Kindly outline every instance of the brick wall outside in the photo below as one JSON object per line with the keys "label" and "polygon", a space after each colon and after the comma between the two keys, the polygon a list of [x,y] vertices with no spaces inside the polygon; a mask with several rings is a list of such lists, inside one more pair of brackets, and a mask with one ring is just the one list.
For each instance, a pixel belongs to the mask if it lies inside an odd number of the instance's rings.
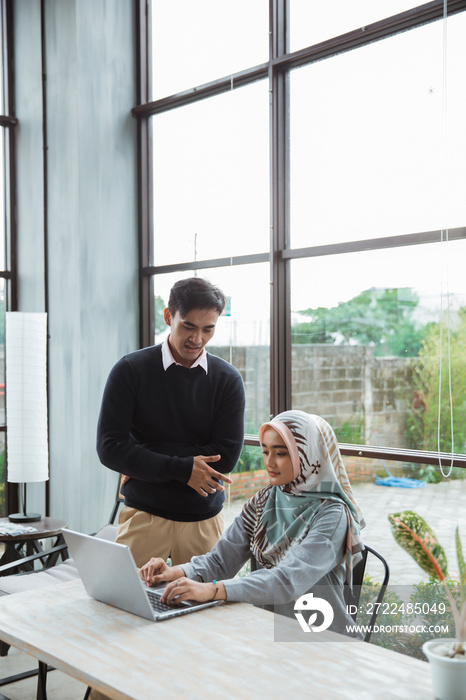
{"label": "brick wall outside", "polygon": [[[258,491],[269,483],[266,471],[265,469],[255,471],[238,473],[233,471],[230,475],[234,482],[230,487],[230,496],[231,500],[245,500],[251,497]],[[379,463],[375,461],[344,457],[344,462],[351,484],[369,482],[373,482],[376,472],[382,476],[386,475],[383,469]]]}

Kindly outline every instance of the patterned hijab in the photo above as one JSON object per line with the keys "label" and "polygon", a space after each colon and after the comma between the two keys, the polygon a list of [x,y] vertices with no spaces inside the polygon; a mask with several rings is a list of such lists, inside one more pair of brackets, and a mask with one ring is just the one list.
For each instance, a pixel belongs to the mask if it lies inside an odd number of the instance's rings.
{"label": "patterned hijab", "polygon": [[242,513],[243,520],[250,539],[250,551],[263,567],[272,568],[282,560],[289,548],[301,542],[309,532],[311,520],[322,503],[327,500],[343,503],[346,510],[348,525],[346,547],[346,579],[351,583],[353,566],[358,560],[363,546],[359,531],[365,524],[360,510],[356,502],[341,456],[333,429],[323,418],[296,410],[290,410],[277,415],[273,420],[261,426],[259,433],[261,439],[266,429],[272,428],[280,434],[288,449],[293,466],[294,480],[283,486],[268,486],[261,490],[245,504]]}

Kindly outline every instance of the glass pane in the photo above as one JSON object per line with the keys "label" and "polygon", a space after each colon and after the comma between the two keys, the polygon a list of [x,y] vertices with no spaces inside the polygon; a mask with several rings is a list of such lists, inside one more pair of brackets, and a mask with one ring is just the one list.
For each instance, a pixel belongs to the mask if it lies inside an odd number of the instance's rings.
{"label": "glass pane", "polygon": [[442,366],[442,384],[440,420],[441,450],[451,451],[450,411],[448,359],[451,360],[451,388],[454,422],[454,452],[466,453],[466,293],[464,282],[464,262],[466,254],[466,239],[445,244],[429,244],[403,248],[297,260],[291,263],[292,345],[293,407],[321,415],[333,425],[341,442],[437,451],[439,376]]}
{"label": "glass pane", "polygon": [[153,117],[154,165],[154,264],[158,265],[267,251],[269,246],[269,187],[268,90],[266,82],[262,81],[250,86]]}
{"label": "glass pane", "polygon": [[[270,416],[269,367],[269,338],[270,328],[269,293],[269,270],[267,264],[250,265],[200,270],[198,276],[206,278],[221,288],[229,301],[227,315],[222,315],[219,319],[214,337],[207,347],[208,351],[223,358],[235,366],[242,374],[246,389],[246,408],[245,429],[247,433],[258,433],[258,427]],[[184,271],[176,274],[158,275],[153,278],[154,285],[156,323],[155,343],[161,343],[169,334],[168,328],[163,321],[161,310],[166,307],[171,287],[177,280],[190,277],[192,273]]]}
{"label": "glass pane", "polygon": [[214,0],[170,0],[152,0],[152,19],[153,84],[151,100],[155,100],[231,74],[268,61],[268,0],[237,0],[233,3]]}
{"label": "glass pane", "polygon": [[291,140],[290,153],[291,247],[299,247],[465,226],[466,156],[466,93],[464,89],[466,78],[466,12],[448,20],[447,85],[443,86],[443,20],[352,52],[293,71],[291,75]]}
{"label": "glass pane", "polygon": [[374,2],[374,0],[333,0],[317,3],[306,0],[289,0],[290,10],[290,51],[295,51],[320,42],[340,35],[397,14],[422,4],[419,0],[387,0]]}

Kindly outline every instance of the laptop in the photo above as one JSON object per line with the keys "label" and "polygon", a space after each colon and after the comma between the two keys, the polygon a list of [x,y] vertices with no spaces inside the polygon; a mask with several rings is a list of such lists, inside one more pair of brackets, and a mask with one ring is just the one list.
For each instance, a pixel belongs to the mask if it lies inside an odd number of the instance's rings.
{"label": "laptop", "polygon": [[162,603],[160,599],[166,584],[153,588],[146,586],[140,577],[134,559],[128,546],[63,528],[63,535],[86,591],[92,598],[153,621],[159,621],[175,617],[218,605],[224,601],[211,601],[204,603],[183,601],[178,604],[169,605]]}

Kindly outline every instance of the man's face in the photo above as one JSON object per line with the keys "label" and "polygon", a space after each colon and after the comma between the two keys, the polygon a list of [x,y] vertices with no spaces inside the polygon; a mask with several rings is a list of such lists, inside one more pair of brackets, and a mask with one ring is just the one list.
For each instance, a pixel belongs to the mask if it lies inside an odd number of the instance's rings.
{"label": "man's face", "polygon": [[200,355],[204,347],[214,335],[216,325],[219,315],[217,311],[213,309],[193,309],[183,316],[177,310],[172,317],[167,307],[164,311],[164,320],[170,327],[169,345],[175,360],[186,367],[190,367]]}

